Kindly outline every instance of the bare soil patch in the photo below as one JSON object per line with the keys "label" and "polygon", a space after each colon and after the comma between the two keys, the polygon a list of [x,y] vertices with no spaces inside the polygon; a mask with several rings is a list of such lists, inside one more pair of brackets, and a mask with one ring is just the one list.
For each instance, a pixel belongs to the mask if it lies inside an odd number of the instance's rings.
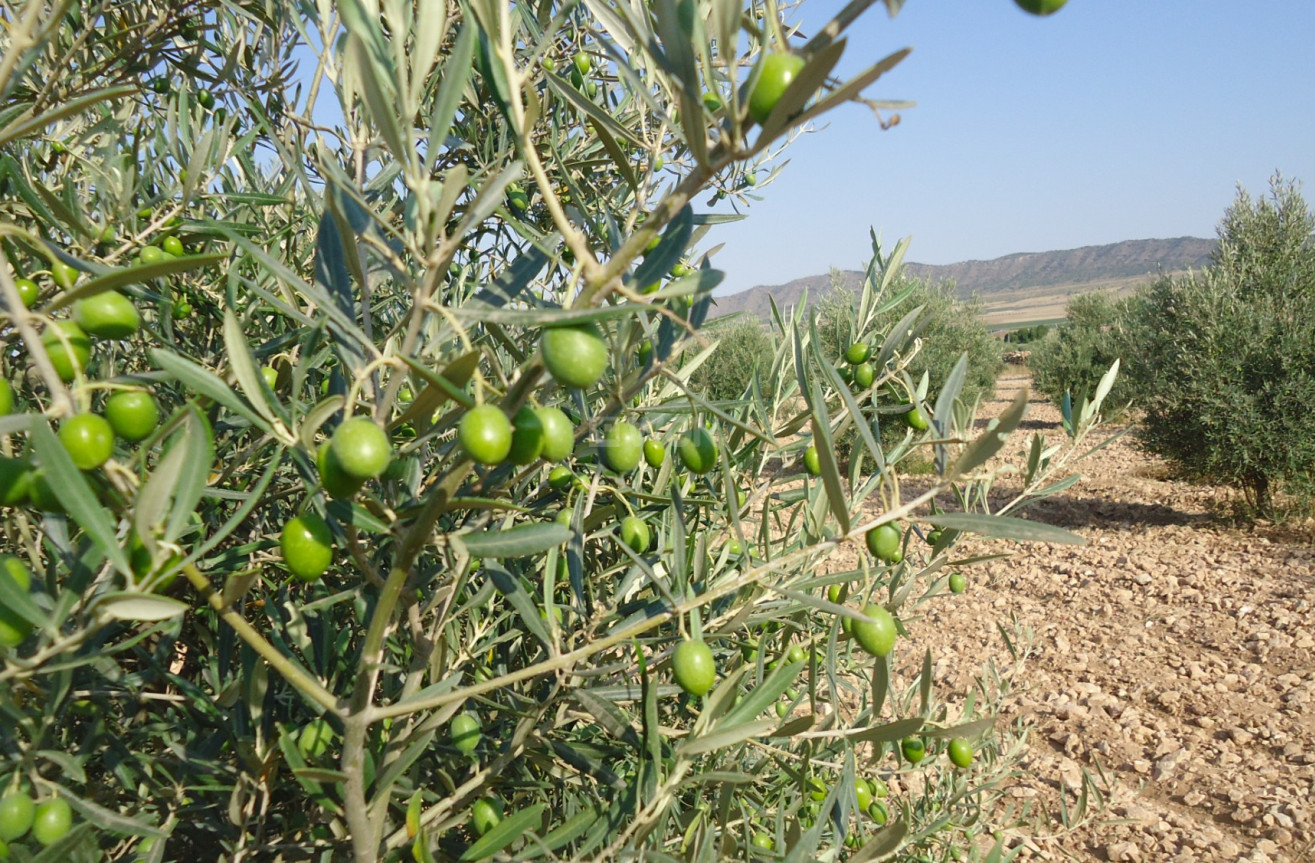
{"label": "bare soil patch", "polygon": [[[1060,788],[1077,788],[1082,770],[1103,770],[1111,789],[1105,818],[1063,836],[1013,836],[1024,847],[1020,860],[1249,862],[1315,860],[1315,613],[1311,598],[1315,577],[1315,532],[1311,524],[1239,527],[1222,519],[1227,492],[1174,480],[1127,436],[1076,466],[1084,479],[1066,492],[1025,511],[1026,517],[1069,528],[1087,539],[1087,546],[1017,545],[1014,557],[970,568],[968,593],[931,603],[911,635],[945,661],[938,664],[938,686],[969,680],[987,655],[1009,658],[995,623],[1012,615],[1034,634],[1034,652],[1012,710],[1035,723],[1024,767],[1031,774],[1009,792],[1018,800],[1054,803]],[[1057,443],[1064,437],[1056,409],[1035,396],[1028,412],[1029,427]],[[1031,380],[1025,369],[1010,368],[1001,380],[993,407],[1003,407]]]}

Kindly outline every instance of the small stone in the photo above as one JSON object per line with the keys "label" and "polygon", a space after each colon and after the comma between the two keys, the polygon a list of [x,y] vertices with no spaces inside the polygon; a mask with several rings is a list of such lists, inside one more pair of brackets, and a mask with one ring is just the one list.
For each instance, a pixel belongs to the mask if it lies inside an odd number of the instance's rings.
{"label": "small stone", "polygon": [[1245,745],[1249,743],[1254,739],[1254,735],[1239,727],[1236,726],[1228,730],[1229,737],[1236,743],[1240,745]]}
{"label": "small stone", "polygon": [[1152,770],[1152,778],[1156,781],[1161,781],[1171,774],[1177,766],[1177,759],[1175,755],[1170,755],[1156,761]]}
{"label": "small stone", "polygon": [[1279,847],[1291,847],[1295,840],[1293,835],[1289,830],[1279,827],[1268,831],[1266,835],[1269,840]]}
{"label": "small stone", "polygon": [[1066,758],[1061,761],[1059,768],[1059,778],[1065,788],[1074,792],[1080,791],[1083,784],[1083,775],[1081,766],[1074,760]]}

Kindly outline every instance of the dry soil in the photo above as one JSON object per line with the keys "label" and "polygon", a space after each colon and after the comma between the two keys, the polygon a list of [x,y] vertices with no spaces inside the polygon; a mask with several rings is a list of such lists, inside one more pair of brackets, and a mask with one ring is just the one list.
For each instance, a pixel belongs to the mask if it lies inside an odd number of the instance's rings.
{"label": "dry soil", "polygon": [[[1012,843],[1025,845],[1020,859],[1127,861],[1292,861],[1315,861],[1315,610],[1310,599],[1315,578],[1315,531],[1310,523],[1242,526],[1229,518],[1229,495],[1225,490],[1176,481],[1128,435],[1075,467],[1083,481],[1026,512],[1026,517],[1065,527],[1086,538],[1087,545],[1020,545],[1012,557],[970,568],[968,592],[929,604],[913,636],[942,657],[958,657],[936,667],[945,684],[978,668],[984,655],[1008,656],[995,622],[1012,615],[1033,631],[1035,648],[1010,709],[1033,722],[1025,763],[1029,775],[1008,792],[1016,799],[1054,802],[1060,788],[1077,788],[1083,770],[1104,769],[1109,803],[1099,819],[1070,833],[1011,836]],[[1058,411],[1034,395],[1025,425],[1057,443],[1064,439]],[[1002,379],[992,408],[1001,409],[1031,380],[1014,366]]]}

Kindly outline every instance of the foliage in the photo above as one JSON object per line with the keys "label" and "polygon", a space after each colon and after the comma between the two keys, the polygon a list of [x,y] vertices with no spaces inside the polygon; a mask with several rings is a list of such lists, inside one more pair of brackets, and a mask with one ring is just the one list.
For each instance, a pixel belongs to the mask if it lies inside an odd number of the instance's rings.
{"label": "foliage", "polygon": [[1240,488],[1257,512],[1272,516],[1280,488],[1294,493],[1299,501],[1309,501],[1315,472],[1315,372],[1315,247],[1311,240],[1315,220],[1297,185],[1274,176],[1268,197],[1253,199],[1242,189],[1219,224],[1219,247],[1209,268],[1197,275],[1159,279],[1147,293],[1133,332],[1136,363],[1130,365],[1144,417],[1139,434],[1148,450],[1164,457],[1185,475]]}
{"label": "foliage", "polygon": [[952,282],[933,283],[916,279],[897,285],[896,289],[911,289],[904,305],[889,312],[893,326],[895,316],[920,306],[923,310],[916,322],[917,334],[923,341],[923,348],[909,365],[909,372],[916,379],[925,374],[930,381],[929,394],[941,392],[960,354],[967,353],[970,362],[960,397],[969,404],[980,398],[988,398],[1003,367],[1003,349],[1000,341],[991,335],[981,316],[981,308],[976,299],[962,300]]}
{"label": "foliage", "polygon": [[[915,637],[917,607],[938,598],[961,531],[1028,541],[1075,541],[1064,531],[999,515],[1052,492],[1096,417],[1078,425],[1064,454],[1031,439],[1021,496],[986,516],[992,458],[1022,419],[1023,401],[977,435],[966,358],[930,385],[916,364],[947,331],[899,311],[898,256],[876,256],[849,326],[877,355],[874,385],[858,394],[844,385],[804,313],[776,321],[775,353],[748,391],[714,405],[689,383],[709,353],[696,340],[720,276],[696,250],[717,219],[692,210],[696,194],[735,195],[802,125],[857,97],[906,54],[886,56],[845,82],[832,75],[860,3],[802,45],[770,4],[628,4],[184,2],[57,3],[8,6],[0,54],[0,283],[3,379],[13,383],[14,411],[0,417],[0,477],[6,578],[0,578],[0,785],[71,804],[77,822],[43,857],[75,860],[617,858],[748,859],[755,832],[794,857],[835,856],[844,845],[946,860],[987,823],[1018,750],[994,719],[1010,677],[991,665],[965,697],[934,690],[930,657],[901,640],[878,662],[847,637],[865,602],[881,603]],[[81,471],[53,429],[72,414],[101,410],[109,393],[150,391],[160,423],[140,440],[117,439],[105,464]],[[762,126],[746,118],[758,55],[792,44],[806,62]],[[78,299],[119,289],[140,312],[140,329],[124,338],[87,337],[68,320]],[[903,560],[829,572],[828,555],[886,522],[901,526]],[[709,645],[717,677],[706,698],[684,695],[669,677],[672,653],[689,638]],[[969,738],[979,755],[971,770],[897,760],[897,740]],[[936,424],[885,447],[865,431],[876,416],[919,407]],[[763,469],[791,456],[805,428],[822,448],[817,482]],[[603,446],[611,432],[644,428],[665,458],[625,459]],[[509,459],[476,467],[457,432],[471,415],[492,432],[481,452],[508,448]],[[888,822],[854,811],[862,774],[889,784]],[[924,492],[900,491],[901,466],[927,454],[937,470]],[[707,473],[688,471],[676,456],[678,440],[706,438]],[[548,421],[567,438],[554,464],[531,456]],[[853,427],[859,443],[842,478],[831,443]],[[570,356],[555,356],[553,378],[538,348],[547,330]],[[950,514],[931,507],[938,496],[963,502]],[[18,276],[39,283],[30,309]],[[940,527],[934,547],[913,540]]]}
{"label": "foliage", "polygon": [[754,384],[755,377],[767,373],[775,355],[775,345],[769,332],[755,319],[737,319],[708,328],[703,335],[716,341],[715,351],[695,371],[690,380],[693,387],[711,401],[722,401],[739,398]]}
{"label": "foliage", "polygon": [[814,324],[822,351],[829,356],[840,357],[854,340],[855,291],[847,282],[844,272],[832,266],[829,272],[830,289],[815,302],[816,319]]}
{"label": "foliage", "polygon": [[[893,301],[885,304],[869,325],[885,334],[904,322],[911,336],[919,340],[904,366],[921,398],[931,403],[938,396],[964,352],[968,356],[968,367],[958,398],[971,405],[990,394],[1003,367],[1003,348],[999,340],[993,337],[980,315],[980,308],[975,300],[962,301],[951,282],[932,283],[900,274],[897,259],[887,283]],[[842,358],[846,349],[856,341],[863,341],[860,309],[856,306],[853,292],[833,286],[832,290],[817,303],[818,336],[825,355]],[[885,421],[901,415],[911,407],[913,402],[896,397],[884,412],[890,416],[878,422],[883,439],[889,444],[903,435],[903,423]],[[840,442],[845,450],[853,443],[851,435]],[[906,316],[917,311],[915,318],[905,322]],[[872,264],[880,265],[879,253]],[[887,390],[886,395],[898,395]]]}
{"label": "foliage", "polygon": [[1043,340],[1051,330],[1050,324],[1035,324],[1029,326],[1019,327],[1004,334],[1003,339],[1005,343],[1025,346]]}
{"label": "foliage", "polygon": [[[1072,398],[1093,393],[1105,372],[1116,359],[1128,360],[1128,321],[1137,314],[1139,300],[1134,297],[1114,298],[1102,291],[1073,296],[1068,303],[1065,322],[1038,344],[1034,345],[1028,360],[1035,386],[1058,405],[1067,397]],[[1116,384],[1109,400],[1116,405],[1126,405],[1131,397],[1131,385],[1125,376]]]}

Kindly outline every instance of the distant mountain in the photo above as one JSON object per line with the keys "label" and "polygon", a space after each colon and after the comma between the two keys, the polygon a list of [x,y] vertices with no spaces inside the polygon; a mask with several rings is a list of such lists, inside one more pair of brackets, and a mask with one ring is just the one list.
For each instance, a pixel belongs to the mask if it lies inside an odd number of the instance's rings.
{"label": "distant mountain", "polygon": [[[996,294],[1001,306],[1017,307],[1026,295],[1041,297],[1066,296],[1104,288],[1119,289],[1154,278],[1161,273],[1172,273],[1205,267],[1218,242],[1194,237],[1168,239],[1130,240],[1112,244],[1038,253],[1019,253],[984,261],[969,261],[946,265],[905,264],[905,274],[936,282],[952,280],[961,296],[977,296],[989,308],[994,305],[991,297]],[[716,299],[715,317],[744,311],[766,319],[770,314],[769,298],[773,298],[781,308],[797,304],[806,289],[812,302],[831,289],[831,274],[820,274],[773,286],[760,286]],[[864,274],[853,270],[840,273],[846,288],[858,289]]]}

